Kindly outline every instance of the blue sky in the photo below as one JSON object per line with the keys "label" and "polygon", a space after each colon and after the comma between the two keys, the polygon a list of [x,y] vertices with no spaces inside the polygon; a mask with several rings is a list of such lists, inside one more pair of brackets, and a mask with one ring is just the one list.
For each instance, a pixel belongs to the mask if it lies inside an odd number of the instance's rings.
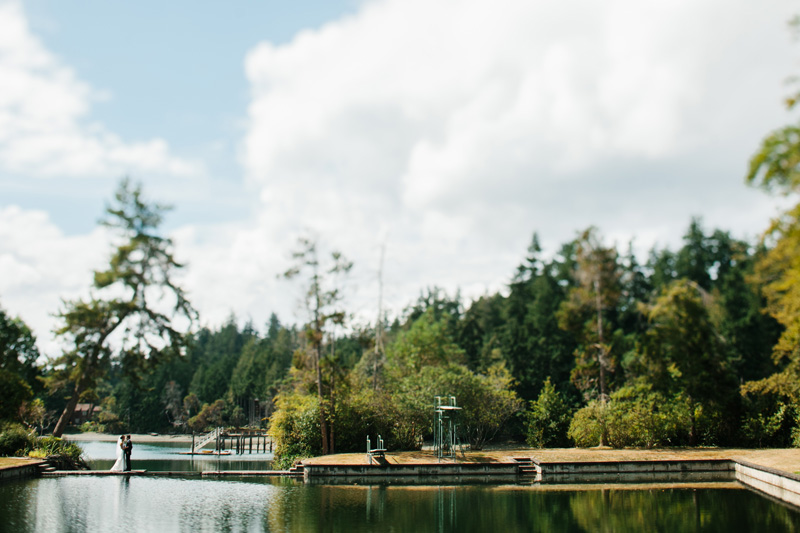
{"label": "blue sky", "polygon": [[[234,187],[241,183],[241,172],[236,160],[238,138],[243,135],[249,88],[243,72],[244,53],[264,39],[277,44],[288,43],[300,30],[317,28],[329,20],[344,16],[356,10],[357,0],[240,1],[236,2],[128,2],[117,0],[81,2],[79,9],[73,3],[48,0],[27,0],[24,5],[31,29],[44,45],[100,93],[91,110],[91,117],[126,139],[166,138],[177,155],[202,156],[213,179]],[[17,184],[3,192],[6,200],[30,208],[47,208],[62,229],[69,233],[89,231],[95,223],[94,219],[72,215],[77,202],[84,209],[95,210],[111,193],[112,185],[73,194],[70,186],[49,191],[36,186]],[[198,214],[204,207],[183,205],[176,197],[177,212],[167,222],[174,225]],[[229,218],[242,208],[239,201],[232,199],[230,207],[213,210],[216,218]],[[71,205],[66,207],[61,199],[72,195]]]}
{"label": "blue sky", "polygon": [[470,298],[505,288],[536,230],[549,254],[590,224],[623,250],[631,239],[642,260],[652,246],[678,246],[692,216],[701,216],[707,229],[722,228],[741,238],[755,239],[783,203],[743,184],[746,162],[766,133],[792,119],[780,103],[788,91],[784,81],[798,71],[798,53],[786,24],[797,8],[791,0],[737,1],[575,0],[365,0],[214,2],[0,0],[0,306],[33,326],[48,354],[58,350],[50,332],[61,299],[86,296],[94,270],[107,260],[112,238],[95,224],[122,175],[142,181],[149,197],[176,206],[164,225],[187,267],[182,280],[206,325],[218,324],[232,313],[261,325],[274,310],[286,323],[303,320],[298,287],[275,277],[289,266],[291,251],[299,235],[316,234],[325,249],[340,249],[357,264],[345,292],[356,322],[371,321],[376,311],[379,249],[386,244],[385,306],[396,314],[427,287],[439,286]]}

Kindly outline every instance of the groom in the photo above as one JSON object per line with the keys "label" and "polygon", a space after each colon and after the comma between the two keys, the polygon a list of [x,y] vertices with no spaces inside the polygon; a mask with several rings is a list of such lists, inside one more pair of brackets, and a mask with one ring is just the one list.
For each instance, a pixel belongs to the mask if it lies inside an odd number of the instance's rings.
{"label": "groom", "polygon": [[124,471],[129,472],[131,471],[131,456],[132,446],[131,435],[127,435],[125,440],[124,440],[122,448],[125,455],[124,467]]}

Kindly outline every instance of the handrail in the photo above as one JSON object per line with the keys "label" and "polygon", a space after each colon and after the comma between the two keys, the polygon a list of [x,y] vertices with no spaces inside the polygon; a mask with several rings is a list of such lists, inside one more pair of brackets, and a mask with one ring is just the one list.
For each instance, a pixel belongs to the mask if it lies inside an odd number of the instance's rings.
{"label": "handrail", "polygon": [[193,454],[198,452],[196,451],[201,449],[207,444],[218,438],[224,428],[218,427],[213,430],[199,439],[192,449]]}
{"label": "handrail", "polygon": [[371,448],[371,441],[368,435],[367,438],[367,455],[371,465],[374,458],[378,458],[383,459],[385,456],[385,452],[387,451],[384,446],[384,442],[381,436],[378,434],[376,441],[376,448]]}

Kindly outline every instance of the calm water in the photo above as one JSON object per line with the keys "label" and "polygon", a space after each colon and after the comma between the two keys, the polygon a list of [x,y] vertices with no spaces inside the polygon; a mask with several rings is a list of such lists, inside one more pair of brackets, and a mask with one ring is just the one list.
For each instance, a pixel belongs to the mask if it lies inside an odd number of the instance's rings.
{"label": "calm water", "polygon": [[726,488],[696,489],[689,488],[577,490],[515,485],[421,486],[306,485],[284,478],[191,479],[109,476],[76,476],[72,477],[37,479],[0,484],[0,529],[22,533],[38,531],[164,532],[327,531],[335,532],[384,531],[438,532],[449,531],[500,531],[507,532],[660,531],[671,532],[800,531],[800,513],[766,499],[731,482]]}
{"label": "calm water", "polygon": [[[272,466],[273,454],[269,453],[237,454],[218,456],[191,456],[180,454],[191,449],[190,444],[172,442],[152,444],[138,443],[134,442],[132,453],[132,467],[137,470],[160,471],[193,471],[197,472],[225,470],[270,470]],[[84,449],[84,457],[92,470],[109,470],[115,461],[116,444],[112,442],[74,441]]]}
{"label": "calm water", "polygon": [[[577,487],[504,484],[425,485],[375,484],[305,484],[294,479],[275,477],[200,478],[196,477],[74,476],[0,483],[0,532],[178,532],[340,531],[344,532],[377,531],[443,532],[447,531],[558,532],[609,531],[720,532],[751,531],[800,532],[800,512],[764,498],[735,482],[715,484],[713,488],[694,488],[690,485],[670,485],[584,490]],[[189,447],[184,444],[134,444],[133,468],[158,471],[269,470],[272,454],[232,455],[219,458],[179,455]],[[105,470],[111,467],[115,452],[114,443],[81,442],[92,469]]]}

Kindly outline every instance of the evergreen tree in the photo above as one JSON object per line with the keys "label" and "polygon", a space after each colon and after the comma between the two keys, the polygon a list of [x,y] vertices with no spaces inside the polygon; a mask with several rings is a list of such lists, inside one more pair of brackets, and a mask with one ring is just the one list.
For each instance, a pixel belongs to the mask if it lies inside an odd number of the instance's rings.
{"label": "evergreen tree", "polygon": [[[183,291],[173,280],[173,273],[183,267],[173,257],[172,241],[159,235],[157,231],[168,207],[143,201],[140,186],[123,179],[116,193],[114,204],[107,208],[104,225],[116,231],[121,241],[111,256],[108,269],[95,272],[92,296],[87,300],[66,301],[59,315],[64,325],[56,331],[72,345],[55,363],[49,382],[51,387],[72,386],[72,394],[54,429],[54,436],[61,436],[82,394],[93,386],[106,371],[112,356],[125,359],[130,367],[157,355],[167,344],[177,348],[182,344],[183,334],[173,323],[174,318],[192,321],[195,314]],[[121,337],[120,345],[113,345],[109,338],[115,334]]]}

